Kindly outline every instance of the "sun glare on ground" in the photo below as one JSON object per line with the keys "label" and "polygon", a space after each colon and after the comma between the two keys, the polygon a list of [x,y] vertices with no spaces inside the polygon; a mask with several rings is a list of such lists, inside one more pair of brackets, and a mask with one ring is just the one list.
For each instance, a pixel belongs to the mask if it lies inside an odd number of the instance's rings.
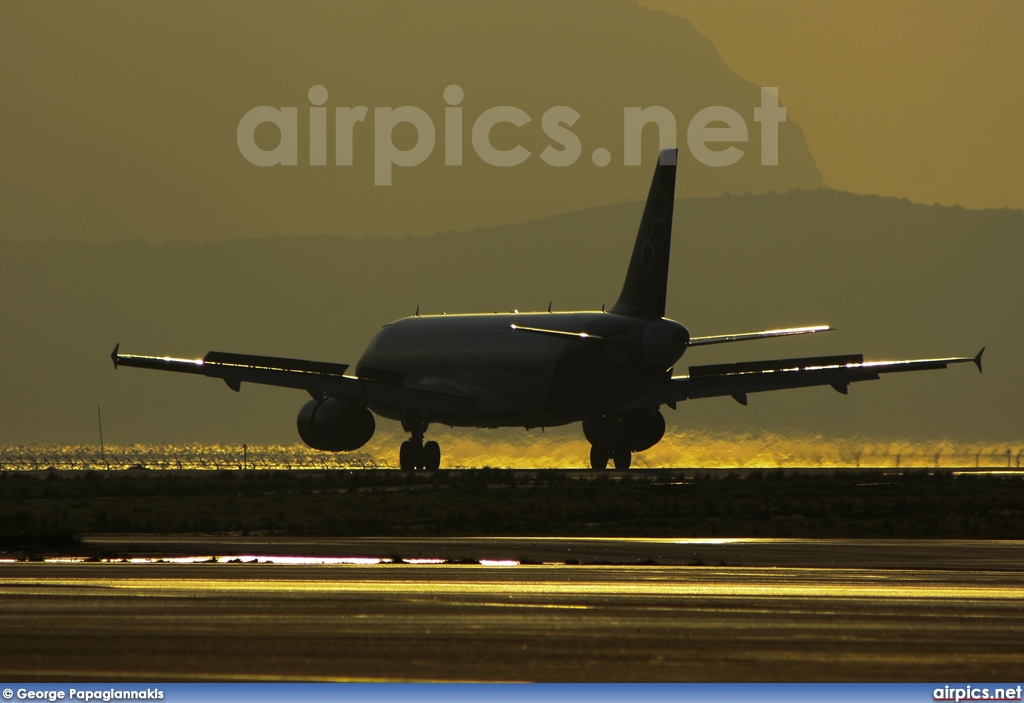
{"label": "sun glare on ground", "polygon": [[[773,434],[733,434],[690,431],[670,434],[652,449],[634,454],[634,469],[663,468],[715,469],[734,468],[767,469],[788,468],[959,468],[1020,469],[1024,460],[1024,443],[957,443],[950,441],[878,440]],[[397,432],[381,431],[360,451],[344,453],[320,452],[301,445],[237,445],[217,444],[121,445],[101,447],[94,445],[0,445],[0,470],[89,469],[219,470],[232,469],[352,469],[397,468],[397,448],[403,437]],[[556,432],[505,433],[472,437],[454,430],[442,430],[431,434],[444,447],[444,468],[587,469],[589,446],[584,438],[570,438]]]}

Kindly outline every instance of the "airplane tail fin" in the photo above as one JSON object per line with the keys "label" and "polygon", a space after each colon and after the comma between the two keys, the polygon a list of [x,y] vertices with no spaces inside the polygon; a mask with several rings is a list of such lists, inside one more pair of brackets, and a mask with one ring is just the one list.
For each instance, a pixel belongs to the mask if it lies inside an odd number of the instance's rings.
{"label": "airplane tail fin", "polygon": [[648,196],[622,291],[617,301],[609,312],[644,319],[659,319],[664,316],[666,298],[678,149],[666,149],[661,151]]}

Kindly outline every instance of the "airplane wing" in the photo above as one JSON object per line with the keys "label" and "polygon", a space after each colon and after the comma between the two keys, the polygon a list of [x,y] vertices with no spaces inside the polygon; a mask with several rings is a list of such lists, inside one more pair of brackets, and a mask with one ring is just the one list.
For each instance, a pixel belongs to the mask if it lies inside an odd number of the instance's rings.
{"label": "airplane wing", "polygon": [[973,362],[981,372],[983,349],[976,356],[910,360],[865,362],[861,354],[748,362],[690,367],[689,375],[669,378],[651,386],[628,403],[623,409],[668,405],[674,407],[677,402],[690,399],[724,396],[729,396],[746,406],[748,393],[827,385],[846,395],[849,383],[879,379],[881,373],[886,373],[946,368],[949,364]]}
{"label": "airplane wing", "polygon": [[402,405],[434,412],[470,417],[474,412],[474,400],[467,396],[439,389],[415,388],[400,384],[345,375],[349,365],[285,358],[211,351],[201,359],[191,359],[121,354],[117,344],[111,355],[115,367],[124,366],[194,374],[223,379],[232,390],[239,391],[242,383],[246,382],[307,390],[314,398],[327,397]]}

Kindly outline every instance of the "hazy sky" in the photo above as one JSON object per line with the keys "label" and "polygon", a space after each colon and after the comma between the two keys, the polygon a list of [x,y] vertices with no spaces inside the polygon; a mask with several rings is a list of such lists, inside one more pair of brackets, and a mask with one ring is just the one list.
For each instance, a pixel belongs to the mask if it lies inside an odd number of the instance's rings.
{"label": "hazy sky", "polygon": [[[408,1],[143,3],[102,0],[91,3],[11,3],[0,6],[0,92],[7,108],[0,112],[0,238],[166,241],[313,235],[395,237],[510,223],[642,198],[634,165],[626,164],[624,110],[655,106],[675,116],[671,142],[686,146],[690,119],[712,105],[728,107],[740,123],[743,159],[722,167],[699,162],[684,148],[678,195],[782,191],[823,186],[796,120],[778,123],[777,164],[761,165],[761,132],[753,112],[763,101],[760,87],[729,70],[711,44],[686,21],[622,0]],[[294,114],[289,163],[260,166],[242,155],[246,133],[264,152],[276,149],[278,130],[266,120],[242,130],[243,117],[260,108]],[[477,132],[481,125],[498,152],[526,151],[528,161],[499,166],[481,156]],[[365,110],[348,124],[349,163],[339,163],[338,110]],[[637,152],[649,167],[660,148],[656,127],[645,128]],[[323,115],[321,162],[312,163],[311,109]],[[388,145],[399,151],[423,150],[391,168]],[[414,112],[429,124],[424,134],[407,117]],[[504,111],[494,124],[480,121],[493,110]],[[405,109],[390,131],[384,120]],[[549,146],[557,165],[543,159]],[[391,185],[377,182],[386,171]]]}
{"label": "hazy sky", "polygon": [[[221,384],[141,372],[112,372],[108,352],[203,355],[209,348],[352,363],[380,324],[423,308],[425,312],[590,307],[614,300],[636,230],[636,216],[610,223],[608,209],[643,200],[659,144],[649,127],[642,138],[643,166],[624,163],[623,109],[659,105],[675,115],[681,156],[677,196],[788,192],[786,197],[700,198],[677,210],[670,314],[703,335],[826,322],[842,330],[825,338],[692,353],[692,363],[855,351],[877,358],[974,353],[989,344],[983,377],[966,368],[879,383],[845,398],[780,393],[743,409],[728,398],[685,410],[674,422],[758,428],[908,434],[986,440],[1019,434],[1015,409],[1024,381],[1016,356],[1024,281],[1011,270],[1021,259],[1020,212],[973,212],[837,194],[821,187],[906,198],[917,203],[1024,210],[1024,47],[1024,3],[932,0],[889,2],[626,0],[413,1],[146,3],[99,0],[89,3],[0,3],[0,382],[0,442],[91,439],[99,403],[115,441],[294,439],[294,415],[303,399],[275,388],[232,394]],[[433,120],[438,140],[431,156],[416,167],[395,167],[392,186],[375,185],[376,110],[418,105]],[[236,138],[241,118],[258,105],[298,111],[297,166],[257,166],[243,158]],[[749,133],[740,162],[723,168],[698,163],[687,143],[687,123],[705,107],[725,105],[741,116]],[[370,108],[354,137],[352,166],[334,164],[338,139],[328,128],[328,165],[312,164],[311,107],[322,96],[325,109]],[[508,169],[483,163],[470,136],[477,118],[495,106],[518,106],[532,121],[495,126],[492,147],[530,149],[530,161]],[[555,105],[578,110],[579,159],[563,167],[540,161],[549,136],[542,117]],[[779,165],[758,163],[763,144],[753,112],[773,85],[789,115],[779,128]],[[453,102],[463,110],[463,166],[448,165],[446,116]],[[558,235],[586,237],[552,262],[573,270],[540,273]],[[394,131],[394,146],[409,149],[417,132],[407,123]],[[324,242],[345,243],[342,253],[324,250]],[[496,274],[514,253],[518,266]],[[597,258],[580,266],[580,251]]]}
{"label": "hazy sky", "polygon": [[[827,185],[852,192],[901,196],[917,203],[1024,209],[1024,91],[1024,3],[1010,1],[878,0],[743,2],[736,0],[565,0],[558,2],[303,2],[131,3],[110,0],[92,3],[6,3],[0,6],[0,156],[0,238],[148,239],[154,241],[304,234],[398,236],[517,222],[640,198],[633,167],[623,165],[625,106],[664,105],[675,115],[684,158],[678,194],[765,192]],[[392,186],[376,186],[376,108],[418,106],[434,121],[438,138],[429,159],[415,168],[395,167]],[[299,165],[262,168],[245,161],[237,143],[237,128],[246,112],[259,105],[297,108]],[[689,157],[686,147],[689,119],[710,104],[733,107],[750,133],[743,160],[724,168],[710,168]],[[309,164],[309,88],[324,85],[327,109],[365,105],[369,116],[353,129],[353,166]],[[513,168],[481,167],[470,133],[485,109],[500,105],[519,107],[532,119],[528,125],[495,127],[494,144],[503,149],[519,143],[531,151],[530,161]],[[547,166],[539,158],[549,139],[541,124],[548,108],[567,105],[581,116],[570,130],[582,140],[581,156],[567,167]],[[780,126],[778,166],[758,165],[760,131],[752,113],[764,86],[776,86],[788,119]],[[461,87],[463,166],[446,165],[445,88]],[[408,149],[417,133],[407,123],[394,130],[395,145]],[[643,153],[657,153],[653,126],[644,131]],[[267,148],[275,129],[263,124],[256,140]],[[606,150],[607,168],[592,161],[598,150]],[[333,128],[326,149],[336,151]]]}
{"label": "hazy sky", "polygon": [[1020,128],[1024,102],[1024,4],[1015,0],[775,0],[769,3],[740,0],[639,0],[640,4],[665,10],[687,19],[717,47],[727,65],[743,77],[759,85],[777,85],[793,119],[799,122],[825,181],[839,190],[901,197],[927,204],[1024,208],[1024,131]]}
{"label": "hazy sky", "polygon": [[[685,158],[679,195],[781,191],[829,185],[840,190],[908,198],[916,203],[1024,208],[1024,131],[1017,126],[1024,111],[1024,4],[1011,2],[781,0],[769,3],[680,0],[565,0],[558,2],[350,2],[145,4],[109,1],[89,3],[5,3],[0,10],[0,91],[7,107],[0,114],[0,238],[146,239],[152,241],[282,235],[404,236],[523,221],[641,197],[633,188],[635,167],[623,165],[623,108],[663,105],[677,117],[677,142],[686,147],[688,121],[698,110],[715,104],[733,108],[745,119],[750,139],[743,159],[731,167],[711,168]],[[392,186],[375,186],[376,108],[418,106],[434,120],[438,140],[429,159],[414,168],[396,167]],[[262,105],[298,109],[298,166],[260,167],[245,161],[236,142],[236,128],[249,109]],[[309,89],[324,85],[327,108],[367,106],[368,117],[354,129],[353,166],[309,164]],[[470,134],[483,111],[502,104],[523,109],[533,121],[517,127],[502,123],[492,133],[499,149],[524,144],[533,157],[516,168],[480,167]],[[569,167],[542,164],[543,115],[552,106],[568,106],[581,116],[571,129],[582,140],[582,153]],[[779,134],[779,165],[757,164],[759,132],[752,113],[764,86],[776,86],[789,115]],[[452,84],[461,87],[463,165],[447,166],[444,90]],[[406,123],[394,131],[397,146],[410,147],[416,132]],[[644,135],[643,154],[656,154],[656,136],[650,127]],[[264,124],[258,140],[266,148],[275,128]],[[592,156],[603,149],[611,165],[597,166]],[[334,129],[328,129],[327,151],[335,152]]]}

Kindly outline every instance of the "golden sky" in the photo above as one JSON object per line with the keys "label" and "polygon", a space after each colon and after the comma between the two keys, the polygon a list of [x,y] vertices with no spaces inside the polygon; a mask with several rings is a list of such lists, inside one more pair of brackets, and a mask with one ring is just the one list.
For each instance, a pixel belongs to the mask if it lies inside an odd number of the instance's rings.
{"label": "golden sky", "polygon": [[975,208],[1000,207],[1024,208],[1024,130],[1020,129],[1024,105],[1024,3],[1008,0],[955,1],[949,0],[779,0],[759,3],[740,0],[638,0],[641,5],[664,10],[687,19],[717,47],[727,65],[743,77],[761,86],[778,86],[791,118],[800,124],[823,177],[831,187],[857,193],[905,197],[913,201]]}
{"label": "golden sky", "polygon": [[[0,91],[9,109],[0,112],[0,239],[171,240],[287,235],[413,236],[523,221],[641,198],[644,189],[622,157],[624,107],[662,105],[678,118],[677,137],[699,110],[711,105],[729,106],[750,121],[762,87],[777,86],[789,117],[779,128],[779,165],[762,167],[756,158],[760,129],[750,131],[749,156],[726,168],[712,168],[687,159],[677,196],[778,192],[821,187],[907,198],[918,203],[1024,209],[1024,130],[1019,129],[1024,78],[1024,4],[994,0],[960,4],[946,0],[781,0],[769,3],[695,0],[579,0],[477,3],[464,0],[413,2],[143,4],[109,1],[86,4],[9,3],[0,10]],[[420,167],[399,170],[391,187],[375,187],[375,137],[368,122],[356,132],[353,166],[259,168],[242,158],[235,137],[240,118],[257,105],[292,106],[306,114],[310,86],[325,87],[328,107],[417,105],[441,125],[447,85],[463,90],[465,164],[447,167],[440,144]],[[483,166],[470,145],[469,128],[485,109],[500,105],[520,107],[534,119],[527,126],[496,130],[498,140],[522,142],[535,156],[518,168]],[[573,130],[581,138],[581,157],[567,168],[544,165],[542,117],[551,106],[569,106],[581,115]],[[611,167],[599,167],[591,158],[596,146],[612,153]],[[656,154],[655,134],[648,128],[644,151]]]}
{"label": "golden sky", "polygon": [[[722,168],[700,162],[684,149],[685,177],[679,180],[678,196],[777,192],[822,187],[821,178],[795,119],[778,125],[779,163],[762,167],[754,109],[763,101],[759,87],[729,71],[712,45],[686,22],[623,0],[521,0],[481,3],[474,0],[303,2],[138,3],[101,0],[94,3],[10,3],[0,6],[0,92],[8,109],[0,111],[0,238],[164,241],[300,235],[415,236],[516,222],[643,198],[647,184],[625,160],[624,109],[659,106],[678,119],[670,143],[686,135],[691,119],[708,106],[728,106],[748,125],[746,157]],[[259,106],[296,110],[292,161],[263,168],[244,158],[238,139],[242,118]],[[408,122],[376,135],[376,116],[404,107],[419,112],[435,129],[415,167],[396,167],[389,185],[378,185],[379,160],[391,138],[404,152],[417,143],[417,129]],[[311,87],[331,117],[323,132],[331,155],[337,149],[335,110],[362,106],[370,117],[352,123],[349,162],[310,163]],[[530,118],[518,125],[500,120],[491,132],[502,152],[521,146],[531,157],[513,168],[497,167],[479,158],[472,135],[480,117],[505,105]],[[579,152],[556,167],[541,160],[546,146],[559,147],[544,130],[545,116],[572,110]],[[463,124],[448,138],[445,90],[453,85]],[[648,127],[638,147],[650,163],[660,147],[659,127]],[[280,132],[273,124],[260,124],[262,150],[273,149]],[[444,145],[461,145],[466,158],[450,165]]]}
{"label": "golden sky", "polygon": [[[280,389],[249,389],[237,396],[220,384],[112,371],[108,353],[117,341],[125,352],[200,356],[211,349],[353,363],[381,323],[409,314],[504,309],[597,309],[618,293],[660,143],[650,126],[643,137],[644,165],[625,164],[623,110],[658,105],[677,117],[680,160],[677,197],[698,196],[678,208],[668,314],[701,335],[827,323],[841,331],[820,339],[693,351],[680,366],[863,351],[870,360],[973,354],[987,344],[985,375],[966,369],[870,384],[845,398],[822,388],[766,395],[744,408],[727,398],[686,405],[671,421],[677,425],[843,435],[882,434],[986,441],[1019,436],[1022,328],[1015,324],[1024,287],[1011,268],[1024,258],[1024,131],[1020,130],[1024,56],[1024,4],[936,0],[868,1],[521,0],[483,3],[476,0],[298,2],[139,3],[99,0],[92,3],[6,3],[0,10],[0,307],[0,442],[91,440],[101,403],[110,441],[295,441],[294,416],[303,399]],[[353,164],[312,164],[311,106],[322,85],[327,108],[419,106],[439,132],[437,146],[421,165],[397,168],[392,186],[375,186],[377,133],[368,116],[355,133]],[[298,113],[297,165],[260,167],[244,158],[237,143],[240,119],[256,106],[290,107]],[[750,128],[745,158],[723,169],[697,162],[685,138],[690,120],[709,106],[730,106]],[[500,169],[479,159],[471,138],[474,121],[496,105],[522,108],[533,120],[495,128],[496,145],[531,149],[530,161]],[[576,110],[580,159],[558,168],[540,159],[549,138],[542,117],[559,105]],[[790,120],[779,126],[779,164],[763,165],[754,111],[770,86],[777,86]],[[447,165],[447,86],[462,90],[464,164]],[[977,208],[1016,208],[1015,212],[975,212],[825,191],[822,182],[842,191]]]}

